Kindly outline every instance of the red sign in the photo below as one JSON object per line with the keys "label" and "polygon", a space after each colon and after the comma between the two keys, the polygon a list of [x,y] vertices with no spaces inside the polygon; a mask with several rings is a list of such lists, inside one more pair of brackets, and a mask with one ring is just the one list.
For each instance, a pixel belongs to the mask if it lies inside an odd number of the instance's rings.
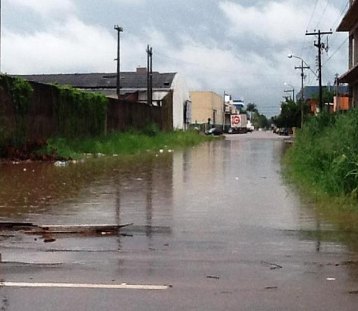
{"label": "red sign", "polygon": [[239,125],[241,120],[240,121],[240,116],[238,115],[232,115],[231,117],[231,121],[232,127],[238,126]]}

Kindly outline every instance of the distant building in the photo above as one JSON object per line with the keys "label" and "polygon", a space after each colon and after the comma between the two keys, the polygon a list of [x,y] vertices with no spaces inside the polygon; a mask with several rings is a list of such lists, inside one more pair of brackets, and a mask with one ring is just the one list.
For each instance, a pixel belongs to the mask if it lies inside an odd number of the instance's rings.
{"label": "distant building", "polygon": [[[172,103],[173,129],[185,129],[190,121],[190,116],[191,106],[189,90],[183,78],[177,73],[165,73],[153,72],[153,90],[152,105],[161,106],[163,100],[169,96]],[[74,74],[52,74],[30,75],[18,75],[16,76],[27,80],[45,84],[49,84],[68,85],[83,90],[93,92],[99,92],[111,98],[117,98],[116,89],[117,73],[76,73]],[[146,68],[137,68],[136,72],[120,72],[120,86],[121,84],[120,94],[122,99],[133,100],[145,104],[147,103],[147,72]]]}
{"label": "distant building", "polygon": [[[349,99],[349,87],[346,85],[341,85],[337,88],[336,86],[323,86],[323,92],[328,91],[334,93],[333,102],[331,103],[323,103],[328,106],[328,110],[332,112],[340,110],[350,110]],[[303,97],[305,102],[309,104],[310,112],[313,114],[317,114],[319,107],[318,96],[319,98],[319,86],[305,86],[303,90]],[[302,90],[296,96],[297,103],[301,98]]]}
{"label": "distant building", "polygon": [[350,87],[351,103],[352,107],[358,107],[358,0],[349,0],[350,6],[348,10],[337,29],[337,31],[349,33],[349,62],[348,71],[342,75],[339,79],[339,83],[348,83]]}
{"label": "distant building", "polygon": [[245,104],[243,100],[233,100],[233,104],[239,112],[240,112],[245,109]]}
{"label": "distant building", "polygon": [[192,108],[192,113],[191,118],[192,124],[195,124],[199,126],[208,124],[209,126],[213,126],[222,127],[224,118],[224,101],[223,97],[216,93],[211,91],[194,91],[190,93]]}
{"label": "distant building", "polygon": [[224,124],[224,130],[227,131],[231,126],[231,115],[241,114],[240,113],[244,108],[244,106],[243,101],[233,99],[231,95],[225,93],[225,97]]}
{"label": "distant building", "polygon": [[[319,95],[319,86],[305,86],[303,90],[303,99],[306,100],[314,99],[318,99]],[[349,90],[348,86],[344,85],[339,85],[338,89],[334,86],[324,86],[322,87],[323,91],[327,90],[334,93],[335,95],[338,90],[338,95],[345,96],[349,94]],[[302,91],[300,91],[296,96],[296,101],[299,101],[302,97],[301,98]]]}

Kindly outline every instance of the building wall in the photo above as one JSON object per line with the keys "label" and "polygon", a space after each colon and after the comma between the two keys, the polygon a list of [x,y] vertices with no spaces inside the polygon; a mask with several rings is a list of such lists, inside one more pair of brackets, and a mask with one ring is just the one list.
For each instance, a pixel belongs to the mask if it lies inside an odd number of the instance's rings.
{"label": "building wall", "polygon": [[195,91],[191,93],[192,107],[192,124],[203,124],[208,123],[208,118],[212,119],[211,120],[211,124],[215,123],[217,125],[223,125],[223,100],[222,96],[210,91]]}
{"label": "building wall", "polygon": [[355,84],[351,84],[352,94],[352,107],[358,107],[358,82],[357,80]]}
{"label": "building wall", "polygon": [[333,111],[346,111],[350,109],[350,101],[348,96],[334,96]]}
{"label": "building wall", "polygon": [[[353,28],[353,29],[350,30],[349,35],[349,69],[351,69],[358,65],[358,16],[356,16],[355,24]],[[358,80],[356,79],[356,80],[351,82],[350,84],[352,100],[352,104],[351,102],[352,107],[358,107]],[[352,6],[354,1],[351,1],[351,6]]]}
{"label": "building wall", "polygon": [[180,74],[176,74],[172,84],[173,96],[173,129],[185,129],[186,127],[184,115],[184,108],[186,103],[190,101],[190,94],[189,89],[184,78]]}
{"label": "building wall", "polygon": [[[171,130],[172,118],[172,113],[171,109],[172,103],[171,95],[166,97],[164,107],[150,107],[140,103],[114,99],[109,98],[107,110],[107,118],[106,127],[103,128],[103,132],[124,131],[131,129],[144,129],[148,124],[155,123],[160,129],[167,130]],[[33,89],[33,93],[28,112],[25,117],[26,123],[26,138],[28,142],[41,141],[58,134],[58,117],[54,111],[54,107],[59,98],[59,94],[58,90],[55,86],[31,82]],[[10,96],[4,87],[0,87],[0,134],[6,137],[12,137],[17,129],[15,110]]]}

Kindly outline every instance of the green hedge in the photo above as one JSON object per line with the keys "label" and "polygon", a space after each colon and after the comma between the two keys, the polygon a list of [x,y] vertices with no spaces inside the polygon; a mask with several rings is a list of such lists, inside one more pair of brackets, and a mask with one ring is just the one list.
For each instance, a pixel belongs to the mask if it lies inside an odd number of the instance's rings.
{"label": "green hedge", "polygon": [[5,126],[5,117],[4,112],[0,110],[0,144],[3,144],[7,141],[16,146],[23,144],[26,140],[26,116],[30,108],[33,90],[29,82],[19,78],[13,78],[6,75],[0,75],[0,86],[8,95],[13,105],[14,110],[15,124],[15,129],[13,133],[12,131]]}
{"label": "green hedge", "polygon": [[288,162],[289,172],[298,182],[315,191],[321,192],[330,196],[341,196],[358,198],[358,110],[355,109],[343,114],[331,114],[323,113],[307,122],[302,130],[298,132],[293,147],[289,150],[286,158]]}
{"label": "green hedge", "polygon": [[54,106],[55,114],[57,118],[57,136],[69,138],[88,137],[100,135],[105,132],[105,123],[108,100],[103,94],[89,93],[85,92],[69,87],[58,87],[59,93],[59,97]]}

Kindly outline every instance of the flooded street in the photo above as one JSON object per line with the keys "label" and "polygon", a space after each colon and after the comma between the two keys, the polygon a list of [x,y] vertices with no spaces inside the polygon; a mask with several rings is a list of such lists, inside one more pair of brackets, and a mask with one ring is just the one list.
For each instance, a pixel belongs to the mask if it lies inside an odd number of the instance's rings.
{"label": "flooded street", "polygon": [[[89,159],[64,166],[56,166],[52,163],[0,163],[0,222],[31,223],[39,226],[54,225],[127,225],[115,234],[103,231],[92,234],[75,233],[45,234],[30,234],[24,230],[7,229],[0,232],[1,265],[0,310],[7,310],[358,310],[358,233],[340,229],[315,210],[313,204],[299,196],[292,185],[287,184],[282,176],[281,160],[287,146],[283,139],[270,133],[257,133],[229,136],[224,140],[208,143],[183,151],[162,150],[157,153],[125,158],[118,157]],[[164,286],[155,290],[123,288],[91,288],[78,284],[139,285]],[[74,285],[66,289],[55,285],[60,283]]]}

